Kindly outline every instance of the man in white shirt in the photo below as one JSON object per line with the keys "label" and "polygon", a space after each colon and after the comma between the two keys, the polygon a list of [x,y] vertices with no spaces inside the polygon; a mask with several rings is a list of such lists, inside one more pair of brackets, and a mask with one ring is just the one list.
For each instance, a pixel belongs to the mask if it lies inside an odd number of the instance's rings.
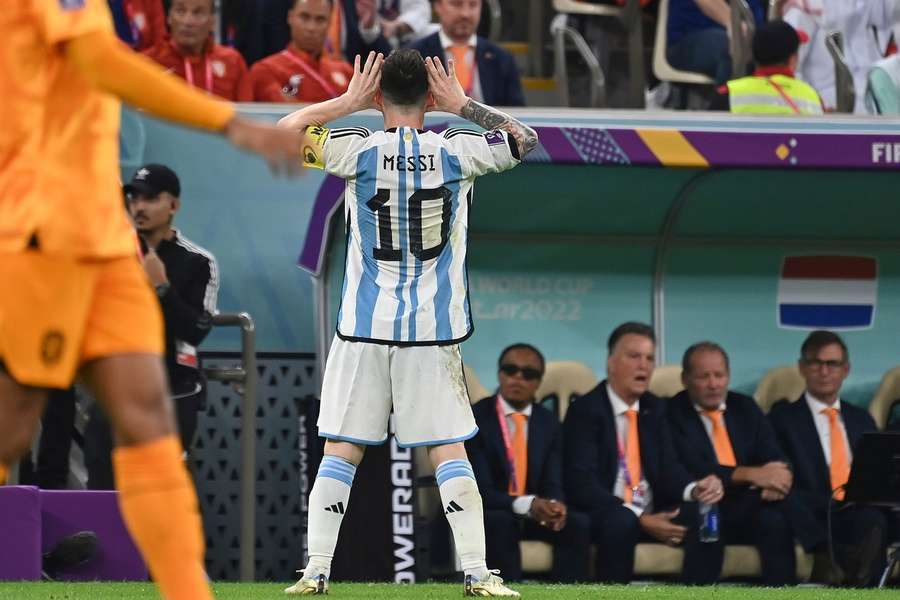
{"label": "man in white shirt", "polygon": [[865,431],[876,431],[876,425],[869,412],[840,400],[840,389],[850,370],[849,356],[846,345],[839,336],[829,331],[814,331],[804,340],[798,365],[808,388],[796,402],[775,404],[769,416],[793,470],[794,493],[826,534],[830,515],[834,554],[840,570],[832,578],[837,582],[860,586],[876,585],[884,564],[887,528],[885,516],[879,509],[863,506],[844,506],[844,488],[852,466],[853,450]]}
{"label": "man in white shirt", "polygon": [[571,405],[565,418],[564,467],[567,498],[571,507],[589,512],[591,520],[591,536],[597,548],[597,576],[600,581],[627,583],[632,579],[634,565],[634,548],[641,539],[677,546],[684,544],[687,562],[698,546],[697,526],[699,519],[695,502],[716,503],[723,497],[723,482],[714,474],[695,481],[677,459],[662,401],[647,390],[654,366],[655,336],[651,326],[630,321],[616,328],[608,339],[607,379]]}
{"label": "man in white shirt", "polygon": [[480,432],[467,442],[466,446],[484,503],[488,563],[498,568],[511,580],[522,579],[522,562],[519,543],[524,539],[549,542],[554,545],[553,580],[568,583],[586,580],[590,541],[588,516],[582,512],[570,511],[564,501],[562,481],[562,431],[557,415],[535,402],[535,394],[541,382],[545,365],[543,355],[532,345],[520,343],[507,347],[500,355],[498,363],[499,390],[495,394],[476,403],[472,408]]}

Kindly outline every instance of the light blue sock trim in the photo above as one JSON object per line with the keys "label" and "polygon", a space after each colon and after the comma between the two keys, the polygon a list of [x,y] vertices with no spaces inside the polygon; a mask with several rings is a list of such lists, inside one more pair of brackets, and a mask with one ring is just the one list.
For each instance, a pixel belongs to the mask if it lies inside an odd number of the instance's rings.
{"label": "light blue sock trim", "polygon": [[341,458],[332,456],[324,456],[320,464],[317,477],[328,477],[344,483],[352,488],[352,485],[356,470],[356,466],[349,462]]}
{"label": "light blue sock trim", "polygon": [[451,460],[440,464],[436,469],[435,474],[438,485],[440,486],[450,479],[457,477],[468,477],[475,480],[475,476],[470,463],[466,460]]}

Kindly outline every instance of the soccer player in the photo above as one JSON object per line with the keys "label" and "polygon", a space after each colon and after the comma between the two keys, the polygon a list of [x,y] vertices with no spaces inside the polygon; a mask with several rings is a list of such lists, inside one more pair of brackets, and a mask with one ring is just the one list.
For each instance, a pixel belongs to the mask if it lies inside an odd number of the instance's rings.
{"label": "soccer player", "polygon": [[114,461],[121,513],[166,600],[202,600],[211,598],[203,567],[204,546],[195,493],[182,460],[162,364],[163,326],[156,298],[136,256],[135,239],[123,207],[118,170],[119,98],[162,117],[225,134],[237,146],[261,153],[274,167],[291,167],[302,144],[298,134],[239,119],[233,106],[194,91],[116,39],[105,0],[13,0],[0,11],[0,98],[4,98],[0,119],[0,315],[0,481],[5,480],[7,467],[27,450],[46,401],[46,388],[67,388],[80,370],[112,420],[117,444]]}
{"label": "soccer player", "polygon": [[[386,60],[371,52],[361,71],[358,55],[348,91],[338,98],[304,108],[284,118],[279,124],[295,128],[325,123],[369,107],[383,112],[385,130],[373,132],[360,127],[328,130],[314,125],[307,130],[318,142],[304,151],[304,160],[347,180],[344,205],[349,239],[341,309],[324,376],[319,431],[328,440],[309,501],[309,560],[299,581],[285,591],[290,594],[326,594],[331,562],[356,469],[368,444],[381,444],[387,439],[389,414],[393,408],[397,441],[401,447],[427,446],[464,573],[466,596],[519,596],[486,567],[482,501],[463,443],[477,432],[463,377],[459,344],[473,332],[465,271],[467,222],[475,177],[512,169],[538,144],[536,132],[506,114],[467,98],[456,78],[452,61],[447,72],[439,60],[424,60],[416,49],[395,50]],[[422,130],[426,110],[439,110],[459,115],[488,130],[449,129],[443,135]]]}

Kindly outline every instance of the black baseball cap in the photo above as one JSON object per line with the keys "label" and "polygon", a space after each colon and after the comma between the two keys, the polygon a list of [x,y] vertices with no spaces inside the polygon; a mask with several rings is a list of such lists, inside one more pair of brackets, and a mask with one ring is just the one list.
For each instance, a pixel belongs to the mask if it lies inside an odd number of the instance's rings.
{"label": "black baseball cap", "polygon": [[153,198],[163,192],[167,192],[176,197],[180,197],[180,182],[174,171],[164,165],[158,164],[147,164],[137,170],[129,183],[123,186],[123,190],[126,196],[142,195]]}
{"label": "black baseball cap", "polygon": [[759,26],[754,35],[752,47],[753,56],[756,63],[763,66],[775,65],[787,62],[789,58],[797,52],[801,43],[806,43],[809,39],[807,34],[802,31],[798,31],[785,21],[778,20],[767,22]]}

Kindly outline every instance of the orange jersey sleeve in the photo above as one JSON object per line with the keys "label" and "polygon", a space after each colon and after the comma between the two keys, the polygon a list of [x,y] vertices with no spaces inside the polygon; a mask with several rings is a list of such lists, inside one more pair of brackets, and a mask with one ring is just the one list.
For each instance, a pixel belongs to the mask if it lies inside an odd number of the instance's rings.
{"label": "orange jersey sleeve", "polygon": [[79,36],[99,31],[113,31],[111,17],[106,0],[32,0],[38,25],[43,35],[45,42],[49,45],[57,44]]}

